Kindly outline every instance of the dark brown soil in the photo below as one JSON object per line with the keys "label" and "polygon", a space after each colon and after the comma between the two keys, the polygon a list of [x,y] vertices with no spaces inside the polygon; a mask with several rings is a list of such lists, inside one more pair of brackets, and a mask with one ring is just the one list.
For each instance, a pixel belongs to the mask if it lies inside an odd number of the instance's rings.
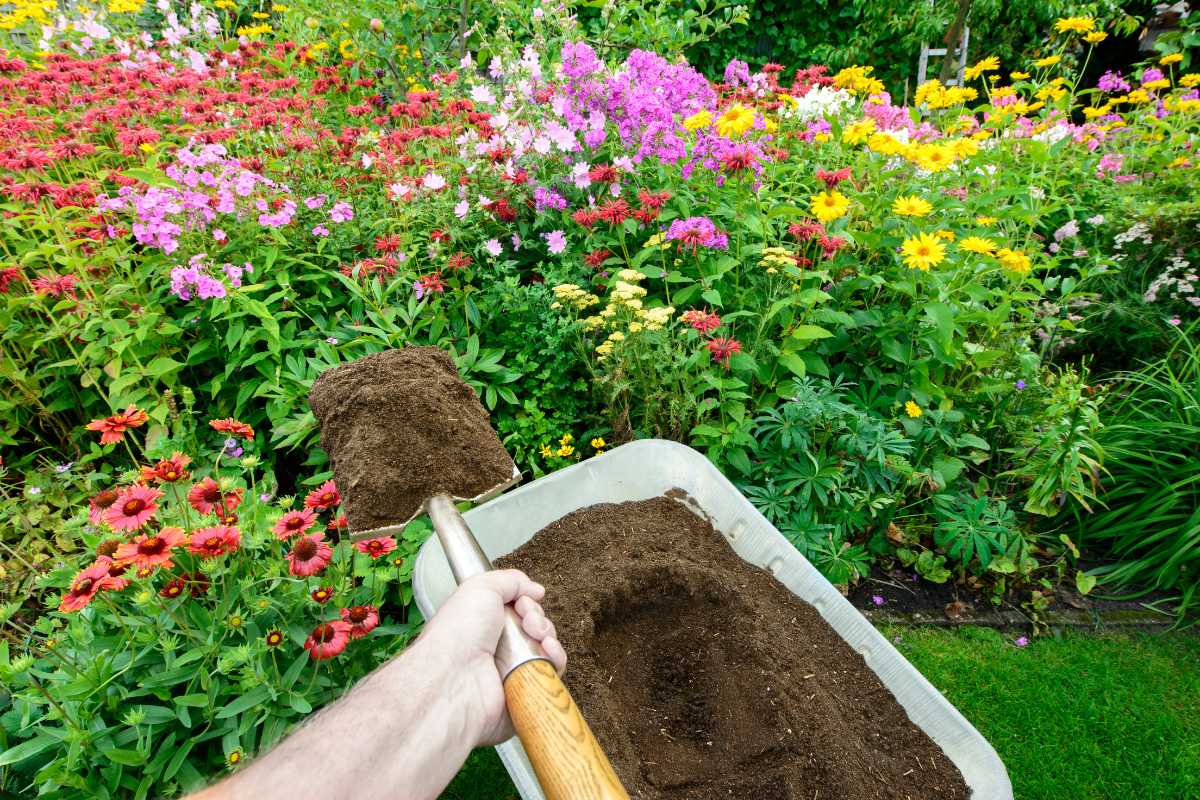
{"label": "dark brown soil", "polygon": [[636,503],[594,505],[549,525],[498,565],[522,569],[547,586],[546,608],[571,659],[565,680],[633,798],[645,800],[731,800],[906,800],[967,798],[969,793],[957,769],[907,715],[860,657],[826,624],[815,609],[796,598],[771,575],[739,559],[712,527],[674,500],[664,497]]}
{"label": "dark brown soil", "polygon": [[308,399],[321,427],[321,443],[332,461],[335,481],[344,498],[343,505],[351,530],[359,531],[404,522],[412,516],[429,496],[442,492],[461,497],[473,497],[511,478],[515,465],[492,430],[488,415],[473,390],[460,379],[450,355],[437,347],[409,347],[370,355],[327,371],[315,381]]}

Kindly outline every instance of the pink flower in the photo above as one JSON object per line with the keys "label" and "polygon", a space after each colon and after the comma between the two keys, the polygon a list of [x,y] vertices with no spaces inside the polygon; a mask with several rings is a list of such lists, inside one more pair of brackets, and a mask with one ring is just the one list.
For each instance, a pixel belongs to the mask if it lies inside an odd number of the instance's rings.
{"label": "pink flower", "polygon": [[1029,643],[1029,639],[1025,636],[1021,636],[1014,640],[1014,645],[1018,647],[1026,647]]}
{"label": "pink flower", "polygon": [[351,624],[340,620],[332,622],[318,624],[304,643],[304,648],[308,650],[311,660],[322,660],[332,658],[343,652],[350,639]]}
{"label": "pink flower", "polygon": [[272,528],[272,532],[274,532],[279,540],[285,540],[297,534],[305,532],[315,524],[317,520],[316,512],[307,508],[299,511],[287,511],[280,517]]}
{"label": "pink flower", "polygon": [[445,179],[436,173],[427,173],[422,180],[422,185],[427,189],[431,191],[437,191],[443,188],[447,185]]}
{"label": "pink flower", "polygon": [[873,595],[871,598],[872,603],[876,606],[883,606],[886,602],[885,598],[879,595]]}
{"label": "pink flower", "polygon": [[187,548],[188,552],[195,554],[202,558],[214,558],[218,556],[236,551],[240,545],[241,539],[240,531],[236,527],[228,526],[217,526],[200,529],[192,533]]}
{"label": "pink flower", "polygon": [[155,501],[162,496],[163,491],[145,486],[134,485],[120,492],[114,503],[104,512],[103,519],[115,530],[137,530],[154,517],[157,508]]}
{"label": "pink flower", "polygon": [[312,228],[312,234],[316,236],[323,237],[328,237],[330,234],[330,230],[326,226],[322,225],[317,225]]}
{"label": "pink flower", "polygon": [[397,544],[394,538],[390,536],[383,536],[359,541],[354,544],[356,549],[374,559],[380,558],[396,549]]}
{"label": "pink flower", "polygon": [[324,540],[324,533],[320,531],[298,538],[287,556],[290,573],[295,576],[306,577],[318,574],[327,566],[332,557],[332,547]]}
{"label": "pink flower", "polygon": [[352,220],[354,216],[352,208],[350,204],[344,201],[339,201],[333,205],[330,211],[330,218],[332,222],[339,223]]}
{"label": "pink flower", "polygon": [[340,609],[340,613],[343,621],[351,625],[350,634],[351,639],[357,639],[365,636],[379,624],[379,617],[377,608],[369,604]]}
{"label": "pink flower", "polygon": [[493,257],[497,257],[501,255],[503,248],[501,244],[498,240],[493,238],[488,240],[484,244],[485,250]]}
{"label": "pink flower", "polygon": [[469,212],[470,207],[468,201],[462,200],[455,205],[454,209],[454,213],[460,220],[465,219]]}
{"label": "pink flower", "polygon": [[560,254],[566,249],[566,239],[563,230],[556,230],[546,234],[542,234],[547,242],[550,254]]}
{"label": "pink flower", "polygon": [[312,209],[316,209],[322,207],[327,201],[327,196],[322,194],[304,198],[304,202],[307,208]]}

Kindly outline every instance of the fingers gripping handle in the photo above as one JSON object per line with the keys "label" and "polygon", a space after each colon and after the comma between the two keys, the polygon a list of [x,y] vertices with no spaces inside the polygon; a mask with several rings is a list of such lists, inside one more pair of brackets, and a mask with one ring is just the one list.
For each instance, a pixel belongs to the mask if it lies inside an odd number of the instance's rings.
{"label": "fingers gripping handle", "polygon": [[505,678],[504,689],[510,717],[534,769],[547,800],[629,800],[629,797],[591,730],[565,686],[549,662],[541,658],[519,665]]}

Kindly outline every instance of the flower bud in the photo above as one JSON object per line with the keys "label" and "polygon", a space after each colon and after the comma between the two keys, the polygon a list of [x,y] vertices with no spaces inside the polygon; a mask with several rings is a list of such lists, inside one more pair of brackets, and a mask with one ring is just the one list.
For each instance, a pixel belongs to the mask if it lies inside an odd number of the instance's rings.
{"label": "flower bud", "polygon": [[383,29],[383,23],[381,19],[376,17],[371,19],[369,23],[370,29],[375,32],[381,32]]}

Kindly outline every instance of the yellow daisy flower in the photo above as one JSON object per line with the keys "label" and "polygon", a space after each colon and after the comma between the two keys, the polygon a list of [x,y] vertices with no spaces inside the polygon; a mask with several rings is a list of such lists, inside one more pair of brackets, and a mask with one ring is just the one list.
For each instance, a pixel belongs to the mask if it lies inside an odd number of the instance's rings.
{"label": "yellow daisy flower", "polygon": [[1022,275],[1029,273],[1031,269],[1031,262],[1028,256],[1022,251],[1006,248],[1002,248],[995,253],[997,258],[1005,268],[1015,273]]}
{"label": "yellow daisy flower", "polygon": [[910,400],[905,402],[905,411],[908,417],[913,418],[918,418],[922,416],[923,412],[919,405]]}
{"label": "yellow daisy flower", "polygon": [[1034,62],[1034,66],[1038,68],[1045,68],[1053,66],[1057,64],[1061,61],[1061,55],[1054,55],[1039,59]]}
{"label": "yellow daisy flower", "polygon": [[822,223],[833,221],[843,216],[848,212],[850,205],[849,199],[838,190],[834,189],[812,196],[810,200],[810,212]]}
{"label": "yellow daisy flower", "polygon": [[1094,31],[1085,35],[1083,39],[1086,43],[1093,44],[1098,44],[1108,38],[1108,33],[1101,31]]}
{"label": "yellow daisy flower", "polygon": [[892,212],[898,215],[903,216],[923,217],[931,213],[933,208],[931,203],[923,198],[915,195],[897,197],[891,208]]}
{"label": "yellow daisy flower", "polygon": [[981,76],[986,72],[991,72],[998,71],[1000,67],[1000,63],[998,57],[994,56],[990,56],[978,62],[969,68],[964,72],[964,79],[970,81],[975,80]]}
{"label": "yellow daisy flower", "polygon": [[1095,30],[1095,18],[1077,16],[1058,19],[1055,24],[1055,30],[1059,33],[1070,33],[1084,34]]}
{"label": "yellow daisy flower", "polygon": [[1159,65],[1166,66],[1179,63],[1183,60],[1183,55],[1177,52],[1166,55],[1159,59]]}
{"label": "yellow daisy flower", "polygon": [[921,233],[904,241],[901,247],[905,265],[912,269],[927,271],[941,263],[945,258],[945,247],[937,238],[925,233]]}
{"label": "yellow daisy flower", "polygon": [[969,252],[983,255],[993,253],[996,249],[998,245],[993,241],[985,237],[973,236],[967,236],[958,243],[958,247],[962,250]]}
{"label": "yellow daisy flower", "polygon": [[725,111],[717,120],[717,129],[719,134],[724,137],[729,138],[742,135],[753,126],[755,115],[753,110],[744,106],[740,103],[736,103]]}
{"label": "yellow daisy flower", "polygon": [[702,110],[682,120],[683,124],[687,130],[692,131],[702,128],[708,128],[712,123],[712,114],[706,110]]}

